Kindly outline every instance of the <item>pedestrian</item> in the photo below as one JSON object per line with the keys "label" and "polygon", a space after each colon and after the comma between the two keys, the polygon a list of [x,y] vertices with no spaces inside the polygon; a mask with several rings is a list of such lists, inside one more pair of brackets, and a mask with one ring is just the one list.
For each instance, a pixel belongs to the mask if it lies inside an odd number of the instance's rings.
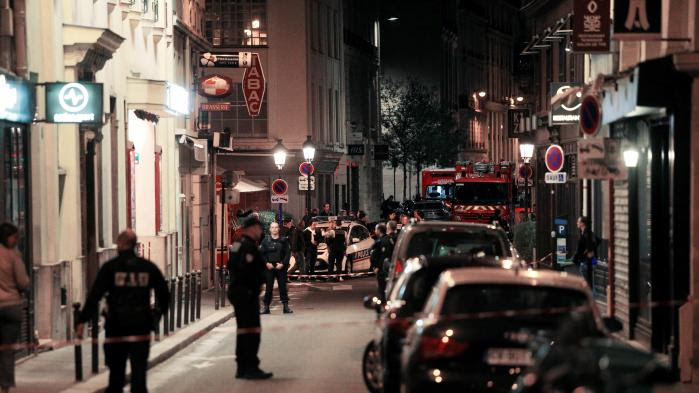
{"label": "pedestrian", "polygon": [[357,214],[357,217],[359,222],[366,227],[369,225],[369,219],[367,215],[363,210],[359,210]]}
{"label": "pedestrian", "polygon": [[387,221],[396,221],[397,219],[397,215],[395,211],[390,211],[387,216]]}
{"label": "pedestrian", "polygon": [[280,299],[283,305],[283,313],[287,314],[292,312],[288,305],[289,300],[287,289],[287,271],[290,259],[290,250],[288,238],[280,236],[280,230],[279,226],[276,222],[272,222],[269,229],[270,235],[265,237],[261,244],[260,249],[266,268],[266,286],[264,298],[264,308],[261,314],[270,314],[270,305],[272,300],[274,283],[276,278],[280,295]]}
{"label": "pedestrian", "polygon": [[386,223],[387,229],[387,233],[391,238],[393,242],[394,246],[396,244],[398,235],[397,222],[392,220]]}
{"label": "pedestrian", "polygon": [[305,247],[302,231],[299,227],[295,226],[291,218],[284,219],[284,225],[287,229],[291,255],[294,259],[295,263],[289,273],[293,273],[297,271],[302,274],[306,274],[307,270],[304,263],[304,257]]}
{"label": "pedestrian", "polygon": [[405,226],[409,225],[410,221],[408,215],[404,213],[400,215],[400,217],[399,230],[402,230]]}
{"label": "pedestrian", "polygon": [[15,347],[19,337],[22,318],[22,302],[21,293],[29,289],[30,282],[20,253],[17,249],[19,234],[18,228],[10,223],[1,223],[0,228],[0,363],[0,390],[4,393],[9,392],[10,388],[15,387]]}
{"label": "pedestrian", "polygon": [[494,215],[491,218],[491,222],[500,226],[505,232],[509,232],[509,225],[507,221],[502,217],[500,209],[495,209]]}
{"label": "pedestrian", "polygon": [[327,217],[336,215],[332,212],[331,208],[331,204],[329,202],[325,202],[323,206],[322,210],[319,214],[322,216],[326,216]]}
{"label": "pedestrian", "polygon": [[377,279],[379,297],[382,302],[385,302],[386,298],[386,287],[388,272],[388,263],[385,261],[391,257],[393,250],[393,243],[391,238],[387,233],[387,226],[382,223],[375,225],[375,231],[377,239],[372,247],[370,259],[371,268],[376,275]]}
{"label": "pedestrian", "polygon": [[328,262],[328,274],[333,275],[337,270],[338,274],[342,269],[342,264],[345,254],[347,245],[346,244],[346,239],[347,237],[344,229],[342,229],[342,220],[335,220],[330,221],[329,228],[324,234],[325,240],[329,251]]}
{"label": "pedestrian", "polygon": [[414,218],[416,222],[424,221],[424,219],[425,215],[423,211],[419,210],[414,210],[413,213],[413,218]]}
{"label": "pedestrian", "polygon": [[390,195],[387,199],[382,202],[381,207],[382,214],[382,218],[388,218],[389,213],[390,213],[393,208],[394,196]]}
{"label": "pedestrian", "polygon": [[270,379],[274,374],[260,370],[258,354],[260,344],[261,328],[259,308],[259,294],[265,282],[265,262],[256,244],[262,236],[263,228],[261,221],[251,213],[241,219],[242,233],[241,239],[230,246],[230,257],[228,265],[230,276],[228,291],[228,298],[234,308],[237,328],[236,345],[236,357],[237,367],[236,378],[251,379]]}
{"label": "pedestrian", "polygon": [[[121,231],[116,240],[118,256],[105,263],[100,269],[76,322],[76,337],[82,340],[85,323],[94,318],[98,311],[100,300],[106,295],[107,300],[106,331],[104,349],[106,363],[110,370],[107,393],[122,392],[125,382],[126,360],[130,359],[131,373],[131,393],[147,393],[146,377],[151,336],[151,332],[157,324],[161,314],[167,311],[170,297],[167,284],[159,268],[149,260],[140,257],[134,252],[137,245],[137,235],[132,229]],[[156,306],[155,312],[151,307],[151,290],[155,292]]]}
{"label": "pedestrian", "polygon": [[319,210],[318,208],[314,208],[312,211],[312,217],[316,217],[319,216]]}
{"label": "pedestrian", "polygon": [[313,216],[312,215],[311,211],[308,209],[307,210],[306,208],[305,213],[301,220],[303,221],[304,225],[300,225],[302,224],[300,223],[299,228],[302,230],[304,230],[310,223]]}
{"label": "pedestrian", "polygon": [[592,291],[594,292],[594,282],[593,267],[596,263],[597,253],[597,248],[600,241],[593,233],[589,224],[589,218],[585,216],[580,216],[577,221],[577,226],[580,232],[580,236],[578,240],[576,251],[573,258],[574,263],[578,266],[583,277],[584,277]]}
{"label": "pedestrian", "polygon": [[309,226],[304,230],[303,235],[305,246],[305,258],[307,270],[307,274],[311,275],[315,273],[315,266],[317,259],[317,249],[321,236],[317,227],[317,222],[315,219],[311,221]]}

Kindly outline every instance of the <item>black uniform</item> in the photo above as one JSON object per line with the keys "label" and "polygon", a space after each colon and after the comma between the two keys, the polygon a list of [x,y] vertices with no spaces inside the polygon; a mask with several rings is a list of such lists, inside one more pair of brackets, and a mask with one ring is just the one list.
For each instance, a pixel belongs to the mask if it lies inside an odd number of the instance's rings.
{"label": "black uniform", "polygon": [[335,271],[335,267],[338,274],[342,269],[342,263],[347,247],[345,229],[337,228],[333,230],[334,232],[334,236],[329,237],[325,240],[329,251],[328,270],[328,274],[333,274]]}
{"label": "black uniform", "polygon": [[259,370],[259,359],[257,355],[259,349],[261,328],[259,312],[259,292],[265,281],[265,263],[254,240],[244,234],[240,240],[230,245],[230,256],[228,267],[230,278],[228,293],[228,298],[234,307],[237,326],[236,359],[238,366],[238,375]]}
{"label": "black uniform", "polygon": [[[272,270],[266,269],[266,287],[264,299],[264,303],[267,308],[270,304],[273,296],[273,288],[275,277],[278,283],[281,302],[286,306],[289,300],[286,283],[287,281],[287,270],[289,266],[290,256],[290,250],[289,243],[286,237],[280,237],[275,239],[270,236],[265,237],[260,246],[260,250],[264,262],[269,263],[275,266]],[[276,269],[276,263],[283,263],[283,269]]]}
{"label": "black uniform", "polygon": [[[309,227],[303,231],[303,235],[305,246],[305,253],[307,269],[307,274],[315,274],[315,266],[317,259],[317,255],[318,253],[317,248],[322,236],[319,229],[313,230]],[[312,244],[314,240],[317,244]]]}
{"label": "black uniform", "polygon": [[[78,323],[86,323],[97,313],[100,300],[106,293],[108,309],[105,326],[107,341],[104,346],[106,363],[110,370],[108,392],[122,392],[125,381],[126,359],[130,358],[132,371],[131,382],[131,391],[136,393],[147,392],[146,383],[147,360],[149,355],[150,333],[159,317],[158,313],[153,311],[150,304],[151,290],[155,291],[157,306],[160,312],[165,312],[169,304],[169,292],[165,279],[157,266],[148,260],[138,257],[133,250],[123,252],[102,266],[90,291],[83,309],[78,318]],[[130,337],[129,342],[119,342],[119,337]]]}
{"label": "black uniform", "polygon": [[304,236],[301,229],[293,225],[288,232],[288,236],[290,248],[291,255],[295,258],[296,263],[294,268],[292,272],[298,270],[302,274],[307,274],[307,268],[305,262],[305,243]]}
{"label": "black uniform", "polygon": [[377,280],[379,296],[382,301],[385,301],[385,294],[390,260],[394,246],[393,238],[389,235],[384,235],[376,240],[372,247],[370,261],[372,270],[375,269],[379,269],[377,276]]}
{"label": "black uniform", "polygon": [[[573,258],[574,263],[578,266],[583,276],[592,290],[594,291],[593,280],[593,263],[592,259],[597,257],[597,247],[599,243],[596,237],[589,228],[585,228],[579,237],[576,252]],[[588,252],[592,252],[592,258],[591,258],[587,256]]]}

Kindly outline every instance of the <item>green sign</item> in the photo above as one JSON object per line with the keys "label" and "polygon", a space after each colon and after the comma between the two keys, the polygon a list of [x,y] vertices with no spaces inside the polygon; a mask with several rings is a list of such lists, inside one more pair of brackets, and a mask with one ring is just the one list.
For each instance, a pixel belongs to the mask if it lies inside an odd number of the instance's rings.
{"label": "green sign", "polygon": [[33,84],[20,79],[13,76],[0,73],[0,120],[4,120],[21,123],[29,123],[34,120],[35,108],[35,89]]}
{"label": "green sign", "polygon": [[100,83],[73,82],[69,83],[46,83],[46,121],[54,123],[101,123],[103,114],[103,85]]}

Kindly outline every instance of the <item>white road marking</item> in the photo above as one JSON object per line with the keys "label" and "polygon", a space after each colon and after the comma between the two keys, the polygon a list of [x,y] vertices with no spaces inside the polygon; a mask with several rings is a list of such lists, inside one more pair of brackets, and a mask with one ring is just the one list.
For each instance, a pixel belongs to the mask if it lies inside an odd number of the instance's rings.
{"label": "white road marking", "polygon": [[352,290],[352,285],[333,285],[332,288],[333,291],[340,290]]}

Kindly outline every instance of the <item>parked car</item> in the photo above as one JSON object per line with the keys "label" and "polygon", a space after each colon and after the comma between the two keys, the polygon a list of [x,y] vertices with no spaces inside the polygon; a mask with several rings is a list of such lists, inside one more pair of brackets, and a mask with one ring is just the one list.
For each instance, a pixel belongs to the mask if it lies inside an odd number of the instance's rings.
{"label": "parked car", "polygon": [[387,393],[398,392],[400,385],[400,358],[402,347],[401,343],[414,320],[414,315],[423,309],[427,297],[443,271],[451,268],[467,266],[479,266],[496,268],[511,267],[513,260],[494,257],[477,258],[471,255],[458,255],[445,257],[417,257],[408,259],[404,272],[391,292],[387,297],[386,305],[382,305],[374,299],[365,299],[365,307],[379,311],[379,322],[376,326],[374,338],[368,343],[364,353],[363,362],[363,374],[365,383],[371,392],[382,392]]}
{"label": "parked car", "polygon": [[405,261],[409,258],[421,255],[430,256],[441,256],[457,254],[470,254],[482,256],[494,256],[508,258],[519,259],[517,252],[508,239],[503,231],[496,226],[485,224],[444,221],[429,221],[410,224],[402,228],[392,255],[387,287],[388,294],[404,269]]}
{"label": "parked car", "polygon": [[[349,273],[370,270],[370,252],[374,242],[370,235],[370,231],[363,225],[358,222],[354,221],[349,217],[337,217],[343,221],[341,227],[347,232],[347,249],[342,265],[345,272]],[[327,245],[322,241],[318,246],[318,259],[316,263],[316,271],[327,269],[329,254]],[[318,221],[317,227],[325,231],[329,226],[329,221]],[[316,217],[316,219],[321,219],[324,217]]]}
{"label": "parked car", "polygon": [[451,213],[449,209],[442,201],[436,200],[425,200],[415,202],[413,208],[414,211],[421,211],[424,215],[424,219],[428,221],[439,220],[443,220],[447,221],[451,219]]}
{"label": "parked car", "polygon": [[570,392],[579,391],[595,393],[651,393],[655,385],[673,383],[675,378],[670,368],[651,353],[634,347],[616,338],[588,336],[582,331],[577,318],[573,318],[562,325],[554,340],[544,340],[536,353],[534,366],[522,373],[512,387],[512,393]]}
{"label": "parked car", "polygon": [[[608,332],[594,302],[592,295],[583,279],[554,271],[538,271],[522,269],[495,269],[464,267],[443,272],[429,297],[419,318],[407,333],[402,354],[402,389],[406,392],[482,391],[495,392],[509,392],[519,374],[534,363],[534,354],[537,344],[549,339],[569,317],[574,316],[579,320],[581,334],[590,337],[605,337]],[[619,325],[618,321],[608,320],[609,325]]]}

